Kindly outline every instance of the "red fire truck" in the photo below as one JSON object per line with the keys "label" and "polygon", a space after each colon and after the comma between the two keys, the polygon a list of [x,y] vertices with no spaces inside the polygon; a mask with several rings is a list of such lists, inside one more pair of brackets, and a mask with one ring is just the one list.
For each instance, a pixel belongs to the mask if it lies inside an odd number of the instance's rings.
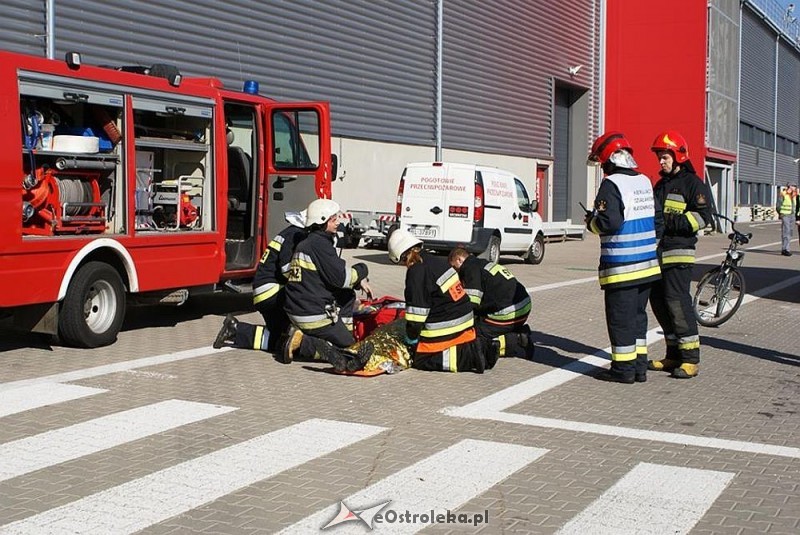
{"label": "red fire truck", "polygon": [[303,209],[313,198],[329,198],[337,160],[330,152],[330,120],[327,102],[277,102],[259,95],[257,82],[247,81],[242,92],[225,89],[219,79],[182,77],[177,68],[167,65],[112,67],[82,65],[79,54],[69,53],[64,62],[0,51],[0,256],[0,317],[17,328],[59,335],[61,342],[82,348],[113,344],[122,325],[127,301],[141,300],[181,303],[193,294],[244,285],[250,279],[271,235],[284,227],[283,212]]}

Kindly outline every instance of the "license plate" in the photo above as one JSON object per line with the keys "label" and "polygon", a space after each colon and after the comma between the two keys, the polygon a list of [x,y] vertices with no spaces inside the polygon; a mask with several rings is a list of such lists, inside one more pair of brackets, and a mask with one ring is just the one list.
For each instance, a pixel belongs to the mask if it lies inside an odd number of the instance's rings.
{"label": "license plate", "polygon": [[437,229],[434,227],[412,227],[408,230],[415,236],[419,238],[436,238]]}

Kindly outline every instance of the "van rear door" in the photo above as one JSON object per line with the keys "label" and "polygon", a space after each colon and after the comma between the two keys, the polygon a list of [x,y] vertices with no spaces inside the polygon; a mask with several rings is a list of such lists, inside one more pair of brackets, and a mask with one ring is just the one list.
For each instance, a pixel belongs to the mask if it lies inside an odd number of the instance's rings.
{"label": "van rear door", "polygon": [[406,169],[400,220],[402,227],[423,240],[469,242],[472,238],[475,172],[474,166],[454,164],[410,164]]}

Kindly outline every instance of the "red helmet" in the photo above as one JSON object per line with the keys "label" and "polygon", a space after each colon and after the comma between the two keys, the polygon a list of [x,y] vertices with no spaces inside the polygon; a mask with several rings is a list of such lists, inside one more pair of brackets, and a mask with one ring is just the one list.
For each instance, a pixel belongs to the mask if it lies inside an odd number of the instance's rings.
{"label": "red helmet", "polygon": [[603,164],[610,158],[613,153],[621,149],[626,149],[633,155],[632,146],[621,132],[613,131],[604,134],[596,139],[592,147],[588,159]]}
{"label": "red helmet", "polygon": [[654,141],[651,148],[652,152],[665,151],[671,151],[674,159],[676,163],[682,163],[689,159],[688,150],[688,145],[684,137],[676,131],[672,130],[668,130],[659,134]]}

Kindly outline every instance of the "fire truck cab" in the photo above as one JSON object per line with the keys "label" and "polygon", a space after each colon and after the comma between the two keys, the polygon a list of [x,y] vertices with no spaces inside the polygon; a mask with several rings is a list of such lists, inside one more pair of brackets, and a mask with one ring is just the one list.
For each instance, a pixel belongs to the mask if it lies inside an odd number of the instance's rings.
{"label": "fire truck cab", "polygon": [[321,102],[279,103],[258,94],[258,84],[248,80],[243,91],[226,90],[217,78],[184,78],[174,66],[112,67],[82,65],[78,54],[68,54],[65,62],[0,51],[0,318],[10,319],[13,327],[59,335],[61,342],[78,347],[95,347],[114,343],[122,324],[128,299],[181,303],[191,295],[249,282],[271,235],[284,227],[283,212],[303,209],[313,198],[330,198],[335,159],[330,152],[329,104]]}

